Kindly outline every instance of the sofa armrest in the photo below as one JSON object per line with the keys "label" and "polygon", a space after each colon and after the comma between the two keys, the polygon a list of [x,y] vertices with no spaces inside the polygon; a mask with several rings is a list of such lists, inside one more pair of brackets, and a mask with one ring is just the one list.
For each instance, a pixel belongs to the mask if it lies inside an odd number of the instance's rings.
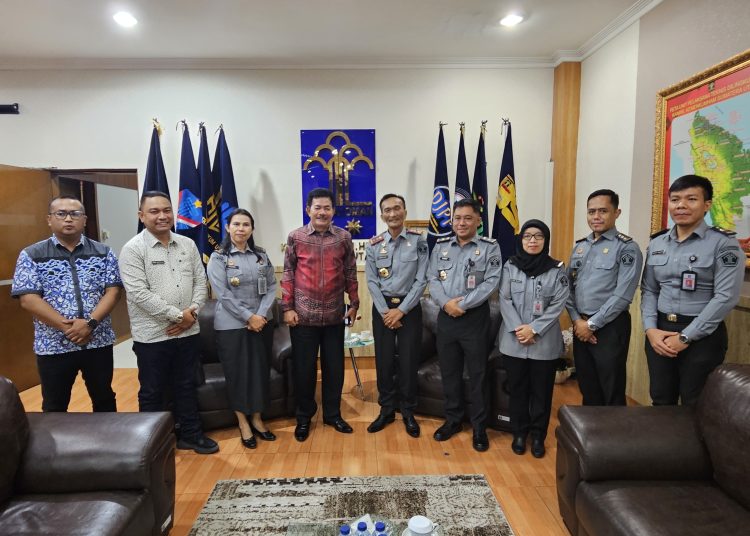
{"label": "sofa armrest", "polygon": [[681,406],[647,407],[579,407],[563,406],[559,413],[560,425],[556,433],[563,450],[575,454],[581,480],[591,481],[620,479],[627,480],[659,480],[710,479],[712,474],[710,459],[699,432],[693,409]]}
{"label": "sofa armrest", "polygon": [[271,354],[269,357],[269,362],[273,369],[282,374],[286,372],[288,367],[287,362],[291,357],[292,352],[291,339],[289,328],[286,324],[282,324],[273,329],[273,340]]}
{"label": "sofa armrest", "polygon": [[61,493],[106,490],[147,489],[152,486],[152,472],[164,472],[165,459],[174,455],[173,421],[169,413],[28,413],[30,428],[29,444],[23,454],[16,480],[17,490],[22,493]]}

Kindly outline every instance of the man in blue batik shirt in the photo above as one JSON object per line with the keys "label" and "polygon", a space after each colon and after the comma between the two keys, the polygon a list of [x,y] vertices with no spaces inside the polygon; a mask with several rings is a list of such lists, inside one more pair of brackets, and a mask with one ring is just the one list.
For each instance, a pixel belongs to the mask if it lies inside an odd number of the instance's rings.
{"label": "man in blue batik shirt", "polygon": [[41,383],[43,400],[42,407],[44,412],[67,411],[73,383],[80,370],[95,411],[116,411],[115,395],[111,387],[113,372],[113,347],[115,336],[109,315],[119,299],[122,286],[116,256],[108,246],[82,236],[86,221],[85,209],[79,200],[71,196],[59,196],[50,201],[47,219],[53,235],[24,249],[20,254],[16,266],[11,293],[34,318],[34,346]]}

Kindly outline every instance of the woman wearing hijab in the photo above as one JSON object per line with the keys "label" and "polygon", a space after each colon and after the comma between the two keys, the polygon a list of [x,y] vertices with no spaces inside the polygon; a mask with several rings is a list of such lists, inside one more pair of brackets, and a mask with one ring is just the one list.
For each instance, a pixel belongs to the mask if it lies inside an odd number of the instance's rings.
{"label": "woman wearing hijab", "polygon": [[500,303],[503,320],[499,349],[503,355],[508,376],[507,387],[510,394],[510,416],[513,433],[512,451],[519,455],[524,454],[528,435],[532,438],[531,452],[534,457],[541,458],[545,453],[544,441],[549,423],[556,364],[564,349],[559,320],[569,293],[568,283],[563,263],[549,257],[550,230],[541,220],[528,220],[522,227],[516,241],[516,255],[510,257],[503,269],[500,290]]}
{"label": "woman wearing hijab", "polygon": [[252,215],[245,209],[237,208],[230,213],[226,225],[226,236],[219,251],[212,253],[207,268],[207,274],[217,301],[214,325],[218,354],[224,370],[230,407],[234,410],[237,417],[243,446],[253,449],[257,447],[256,433],[262,440],[273,441],[277,437],[267,429],[260,418],[267,403],[270,377],[269,358],[273,338],[272,307],[275,299],[276,281],[273,267],[264,249],[256,246],[253,238],[254,222]]}

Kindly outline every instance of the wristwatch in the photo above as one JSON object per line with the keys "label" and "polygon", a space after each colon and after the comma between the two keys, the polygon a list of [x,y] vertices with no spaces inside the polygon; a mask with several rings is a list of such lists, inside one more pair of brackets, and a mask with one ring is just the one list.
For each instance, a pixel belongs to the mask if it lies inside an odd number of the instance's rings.
{"label": "wristwatch", "polygon": [[180,324],[182,323],[184,319],[184,315],[182,311],[181,311],[176,318],[175,322],[176,324]]}
{"label": "wristwatch", "polygon": [[93,318],[90,318],[87,322],[88,327],[92,330],[92,331],[96,329],[100,322]]}
{"label": "wristwatch", "polygon": [[683,344],[690,344],[691,341],[690,340],[687,336],[682,333],[681,332],[678,336],[678,340]]}
{"label": "wristwatch", "polygon": [[590,321],[592,320],[587,320],[587,325],[590,331],[592,331],[592,332],[597,330],[597,326]]}

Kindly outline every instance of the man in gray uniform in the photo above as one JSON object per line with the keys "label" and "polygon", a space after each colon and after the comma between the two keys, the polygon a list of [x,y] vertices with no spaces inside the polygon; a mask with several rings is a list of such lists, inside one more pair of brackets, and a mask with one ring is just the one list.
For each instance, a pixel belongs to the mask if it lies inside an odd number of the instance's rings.
{"label": "man in gray uniform", "polygon": [[478,451],[485,451],[490,447],[486,431],[486,416],[485,376],[488,353],[488,332],[490,320],[488,298],[499,286],[502,264],[500,249],[495,239],[476,236],[481,220],[480,204],[472,199],[461,199],[454,204],[452,225],[455,235],[437,240],[431,255],[428,278],[431,297],[441,308],[437,321],[437,347],[445,398],[446,422],[433,434],[436,441],[445,441],[461,430],[464,413],[463,386],[464,359],[466,360],[470,381],[471,421],[473,428],[473,448]]}
{"label": "man in gray uniform", "polygon": [[375,345],[377,380],[379,396],[380,414],[367,428],[370,433],[378,432],[395,420],[396,390],[394,383],[394,369],[396,351],[398,347],[398,397],[401,413],[407,433],[413,437],[420,437],[420,428],[413,414],[417,401],[417,373],[420,357],[422,326],[422,314],[420,300],[427,283],[426,276],[429,255],[427,242],[421,231],[404,229],[404,221],[407,214],[404,197],[394,194],[387,194],[380,200],[381,218],[388,227],[387,231],[371,239],[366,251],[366,270],[367,284],[373,300],[372,322]]}
{"label": "man in gray uniform", "polygon": [[668,210],[675,225],[653,235],[647,251],[642,283],[642,318],[647,339],[645,345],[650,377],[650,393],[654,405],[676,405],[679,399],[683,405],[695,405],[709,373],[724,360],[728,342],[726,327],[723,320],[738,302],[744,274],[744,257],[734,232],[706,225],[704,217],[711,207],[713,190],[711,182],[702,176],[685,175],[673,182],[669,189]]}
{"label": "man in gray uniform", "polygon": [[643,262],[641,251],[632,238],[619,232],[614,224],[621,213],[618,196],[613,190],[603,189],[590,193],[587,202],[587,221],[592,233],[576,242],[570,257],[569,277],[573,284],[566,306],[573,323],[575,337],[573,347],[577,377],[584,405],[625,405],[626,366],[631,328],[629,309],[637,286]]}

